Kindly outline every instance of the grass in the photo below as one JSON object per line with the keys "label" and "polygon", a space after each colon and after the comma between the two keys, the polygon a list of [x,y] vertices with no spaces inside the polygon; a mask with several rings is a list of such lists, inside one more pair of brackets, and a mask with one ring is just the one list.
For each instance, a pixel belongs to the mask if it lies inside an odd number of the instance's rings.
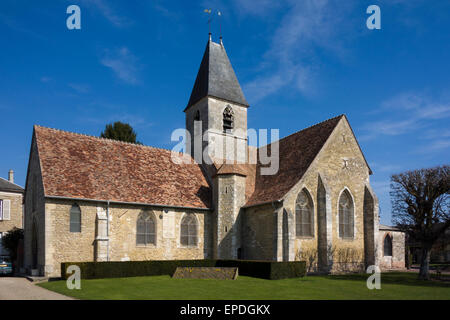
{"label": "grass", "polygon": [[365,286],[368,275],[362,274],[336,276],[310,276],[302,278],[278,280],[266,280],[241,276],[236,280],[209,280],[187,279],[173,279],[168,276],[158,276],[106,279],[81,280],[81,290],[68,290],[65,281],[56,281],[38,284],[40,286],[53,291],[80,299],[127,299],[194,300],[205,299],[232,300],[261,299],[301,300],[316,299],[381,299],[396,300],[405,299],[432,300],[439,299],[450,300],[450,283],[417,280],[417,273],[383,273],[381,277],[381,290],[370,290]]}

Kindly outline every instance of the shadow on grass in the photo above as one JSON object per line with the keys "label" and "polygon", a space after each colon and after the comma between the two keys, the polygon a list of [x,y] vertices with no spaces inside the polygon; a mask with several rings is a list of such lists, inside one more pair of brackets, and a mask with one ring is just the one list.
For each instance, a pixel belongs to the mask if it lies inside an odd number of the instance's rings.
{"label": "shadow on grass", "polygon": [[[418,275],[414,273],[389,272],[387,273],[381,273],[381,282],[387,284],[409,285],[412,286],[437,287],[443,287],[450,288],[450,283],[446,282],[430,280],[421,280],[417,279]],[[332,275],[328,276],[329,279],[334,280],[341,280],[366,281],[371,274],[347,274],[345,275]]]}

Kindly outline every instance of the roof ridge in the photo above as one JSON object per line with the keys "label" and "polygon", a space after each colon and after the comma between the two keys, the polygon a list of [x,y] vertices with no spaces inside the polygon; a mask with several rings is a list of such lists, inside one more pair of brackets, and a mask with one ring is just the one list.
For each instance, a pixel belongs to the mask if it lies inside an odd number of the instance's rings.
{"label": "roof ridge", "polygon": [[110,142],[123,144],[141,147],[143,147],[160,150],[165,151],[169,151],[171,152],[172,150],[156,147],[147,145],[128,142],[113,139],[100,137],[92,135],[80,133],[75,132],[66,130],[43,126],[36,124],[33,126],[37,127],[51,130],[70,134],[80,136],[82,136],[94,138],[99,140],[110,141]]}
{"label": "roof ridge", "polygon": [[258,149],[272,144],[273,143],[278,141],[279,142],[291,136],[299,133],[312,128],[330,121],[334,120],[338,118],[345,117],[345,114],[341,114],[339,115],[322,121],[300,130],[292,133],[276,141],[267,144],[263,146],[256,148]]}

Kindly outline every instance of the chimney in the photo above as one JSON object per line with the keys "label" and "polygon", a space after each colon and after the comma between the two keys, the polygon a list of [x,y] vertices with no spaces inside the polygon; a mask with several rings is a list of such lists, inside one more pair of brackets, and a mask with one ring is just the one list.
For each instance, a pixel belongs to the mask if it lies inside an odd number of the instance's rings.
{"label": "chimney", "polygon": [[11,169],[10,168],[8,175],[8,181],[12,183],[14,183],[14,171]]}

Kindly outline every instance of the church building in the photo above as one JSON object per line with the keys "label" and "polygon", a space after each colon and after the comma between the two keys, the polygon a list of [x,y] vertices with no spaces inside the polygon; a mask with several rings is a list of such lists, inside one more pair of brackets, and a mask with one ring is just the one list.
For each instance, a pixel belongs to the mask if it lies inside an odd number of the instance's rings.
{"label": "church building", "polygon": [[[238,259],[284,261],[308,260],[313,271],[330,272],[378,264],[382,253],[378,249],[379,229],[378,202],[368,180],[372,172],[363,154],[346,116],[340,115],[294,133],[266,146],[252,147],[248,143],[247,112],[251,110],[238,81],[222,42],[214,42],[209,38],[190,97],[184,110],[186,121],[189,163],[174,163],[172,151],[64,131],[35,125],[33,129],[25,192],[25,266],[30,273],[58,278],[62,262],[194,259]],[[269,150],[279,150],[277,172],[265,175],[264,170],[268,165],[260,156]],[[197,155],[207,148],[207,161],[199,161]]]}

